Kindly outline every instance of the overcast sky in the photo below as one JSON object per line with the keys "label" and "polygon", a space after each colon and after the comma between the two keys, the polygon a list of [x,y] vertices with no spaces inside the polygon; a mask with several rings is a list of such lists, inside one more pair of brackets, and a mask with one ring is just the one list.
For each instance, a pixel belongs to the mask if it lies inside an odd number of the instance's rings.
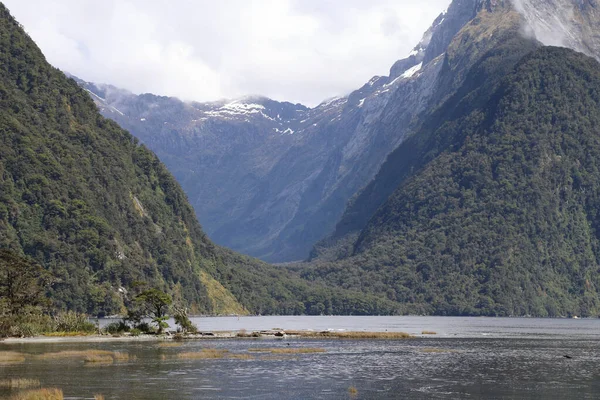
{"label": "overcast sky", "polygon": [[138,93],[148,92],[179,97],[187,100],[208,101],[254,94],[314,106],[326,98],[345,94],[361,86],[374,75],[387,75],[393,62],[407,55],[439,13],[446,8],[451,0],[17,0],[3,0],[5,4],[39,46],[53,65],[89,81],[112,84]]}

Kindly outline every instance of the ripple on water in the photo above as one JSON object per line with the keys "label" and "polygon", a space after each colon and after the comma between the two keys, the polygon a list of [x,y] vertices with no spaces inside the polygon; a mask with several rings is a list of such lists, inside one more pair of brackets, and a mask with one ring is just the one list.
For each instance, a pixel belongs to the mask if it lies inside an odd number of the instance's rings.
{"label": "ripple on water", "polygon": [[[126,352],[137,357],[133,362],[99,368],[81,368],[81,364],[58,361],[60,368],[48,368],[49,364],[33,359],[22,365],[0,366],[0,375],[8,377],[37,378],[45,385],[62,387],[67,398],[91,398],[96,392],[112,399],[142,398],[151,400],[169,398],[188,399],[200,398],[213,399],[258,398],[262,399],[347,398],[349,386],[357,387],[359,398],[392,399],[401,394],[412,399],[435,398],[546,398],[593,399],[600,393],[600,351],[597,340],[580,336],[564,339],[554,336],[550,340],[543,335],[532,337],[479,337],[473,338],[459,338],[435,337],[406,340],[301,340],[287,339],[283,341],[217,340],[206,342],[186,342],[184,348],[158,349],[137,344],[102,344],[101,349]],[[231,353],[243,354],[251,347],[312,347],[325,349],[324,353],[292,355],[275,359],[265,359],[258,356],[251,360],[218,359],[206,360],[180,360],[175,356],[180,352],[195,352],[207,347],[227,350]],[[41,345],[35,352],[46,352],[57,348]],[[161,360],[165,353],[169,358]],[[60,350],[70,349],[68,345]]]}

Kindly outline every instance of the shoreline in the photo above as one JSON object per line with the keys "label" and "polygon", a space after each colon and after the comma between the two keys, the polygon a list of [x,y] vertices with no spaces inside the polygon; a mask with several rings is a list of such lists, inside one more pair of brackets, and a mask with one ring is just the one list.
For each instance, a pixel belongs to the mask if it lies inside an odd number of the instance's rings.
{"label": "shoreline", "polygon": [[128,335],[107,335],[97,334],[74,336],[39,336],[18,338],[14,337],[0,338],[0,344],[29,344],[52,343],[100,343],[123,342],[149,342],[176,341],[181,342],[203,340],[211,340],[226,339],[237,340],[260,339],[273,340],[292,339],[332,339],[383,340],[403,340],[437,336],[434,332],[425,333],[414,335],[402,332],[371,332],[365,331],[351,332],[322,331],[318,332],[307,330],[269,330],[267,331],[246,332],[240,331],[225,331],[205,332],[180,336],[173,334],[160,335],[144,334],[136,336]]}

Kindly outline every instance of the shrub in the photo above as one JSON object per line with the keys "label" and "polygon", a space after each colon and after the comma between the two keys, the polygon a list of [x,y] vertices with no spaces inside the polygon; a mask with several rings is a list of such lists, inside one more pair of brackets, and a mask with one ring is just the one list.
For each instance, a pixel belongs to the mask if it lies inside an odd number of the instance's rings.
{"label": "shrub", "polygon": [[49,316],[41,314],[41,312],[26,312],[21,315],[7,315],[0,317],[0,337],[26,337],[40,335],[44,333],[53,331],[53,325],[52,320]]}
{"label": "shrub", "polygon": [[134,327],[140,332],[148,334],[149,333],[155,333],[156,331],[156,329],[146,322],[142,322],[138,324]]}
{"label": "shrub", "polygon": [[175,323],[179,326],[182,333],[197,333],[198,329],[196,325],[192,323],[188,316],[187,312],[184,308],[176,308],[173,316]]}
{"label": "shrub", "polygon": [[61,312],[57,314],[53,317],[53,325],[54,331],[63,332],[92,332],[96,331],[96,326],[88,320],[88,317],[84,314],[77,313],[72,311],[68,311],[66,312]]}
{"label": "shrub", "polygon": [[130,327],[125,321],[121,320],[123,321],[113,322],[105,326],[104,331],[110,334],[114,334],[128,332],[132,329]]}

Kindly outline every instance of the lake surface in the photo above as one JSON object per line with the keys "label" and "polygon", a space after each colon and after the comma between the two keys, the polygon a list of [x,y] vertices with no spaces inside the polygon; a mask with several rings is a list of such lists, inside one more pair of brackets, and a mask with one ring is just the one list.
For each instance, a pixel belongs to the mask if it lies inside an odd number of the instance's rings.
{"label": "lake surface", "polygon": [[[438,335],[407,340],[253,339],[187,341],[177,347],[162,347],[158,342],[9,344],[0,342],[0,351],[9,350],[32,354],[23,364],[0,365],[0,379],[14,377],[39,379],[45,387],[60,387],[68,399],[91,399],[96,394],[103,394],[106,399],[347,399],[450,399],[461,398],[518,399],[592,399],[600,397],[600,320],[408,317],[229,317],[225,318],[201,318],[194,321],[204,331],[245,329],[249,331],[277,328],[327,330],[403,331],[419,335],[422,330],[436,331]],[[32,356],[41,353],[88,349],[110,350],[130,354],[129,360],[106,365],[86,363],[80,359],[43,360]],[[229,351],[223,359],[181,359],[178,354],[201,351],[206,348]],[[316,348],[324,352],[303,354],[285,354],[249,351],[257,348],[291,351],[301,348]],[[350,395],[349,387],[357,388],[357,395]]]}

